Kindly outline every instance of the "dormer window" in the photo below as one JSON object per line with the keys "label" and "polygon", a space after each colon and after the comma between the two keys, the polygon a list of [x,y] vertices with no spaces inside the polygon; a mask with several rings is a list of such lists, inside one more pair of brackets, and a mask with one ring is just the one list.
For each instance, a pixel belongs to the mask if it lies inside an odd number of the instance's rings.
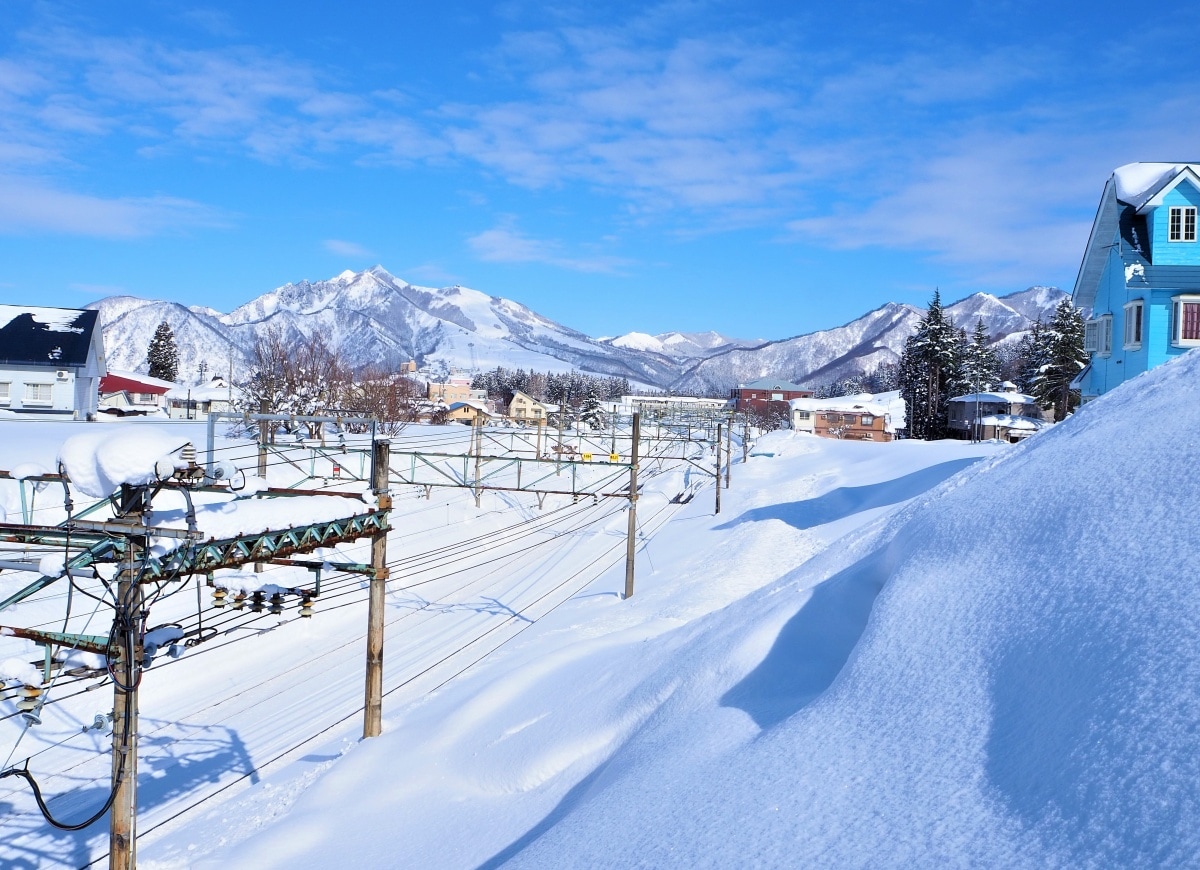
{"label": "dormer window", "polygon": [[1197,207],[1193,206],[1181,207],[1172,205],[1169,209],[1168,226],[1168,240],[1172,242],[1196,242]]}

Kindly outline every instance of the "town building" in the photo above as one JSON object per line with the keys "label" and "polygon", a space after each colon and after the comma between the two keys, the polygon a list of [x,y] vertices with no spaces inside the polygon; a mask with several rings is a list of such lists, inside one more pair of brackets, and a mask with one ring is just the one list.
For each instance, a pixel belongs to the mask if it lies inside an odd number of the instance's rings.
{"label": "town building", "polygon": [[947,402],[947,421],[949,430],[954,437],[975,440],[990,440],[994,439],[1016,442],[1050,425],[1046,412],[1039,406],[1035,397],[1017,392],[1016,385],[1006,381],[999,391],[983,391],[951,398]]}
{"label": "town building", "polygon": [[796,431],[810,433],[821,437],[861,441],[888,442],[894,440],[896,431],[906,425],[906,406],[898,391],[878,395],[860,394],[850,396],[822,398],[802,397],[789,401],[791,427]]}
{"label": "town building", "polygon": [[755,412],[761,414],[766,413],[772,402],[788,402],[794,399],[813,397],[813,391],[796,384],[777,378],[763,378],[746,384],[741,384],[730,391],[730,398],[737,412]]}
{"label": "town building", "polygon": [[1091,360],[1074,382],[1084,402],[1108,392],[1125,381],[1200,344],[1200,245],[1197,234],[1197,214],[1200,209],[1200,163],[1133,163],[1118,168],[1106,182],[1073,291],[1074,304],[1088,313],[1084,343]]}
{"label": "town building", "polygon": [[119,416],[143,416],[167,411],[167,393],[178,385],[173,382],[132,372],[111,370],[100,380],[98,408],[99,412]]}
{"label": "town building", "polygon": [[0,305],[0,416],[51,419],[92,419],[97,411],[100,380],[107,372],[98,311],[15,305]]}

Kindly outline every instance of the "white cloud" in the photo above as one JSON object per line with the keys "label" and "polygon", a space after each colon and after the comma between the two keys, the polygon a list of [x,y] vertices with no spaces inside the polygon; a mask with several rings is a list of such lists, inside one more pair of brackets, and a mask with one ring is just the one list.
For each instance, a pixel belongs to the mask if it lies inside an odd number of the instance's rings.
{"label": "white cloud", "polygon": [[339,256],[351,258],[369,258],[375,255],[367,248],[357,243],[343,240],[330,239],[323,241],[322,246],[328,251]]}
{"label": "white cloud", "polygon": [[0,177],[0,233],[23,234],[37,231],[110,238],[132,238],[176,232],[194,227],[226,225],[226,218],[216,210],[197,202],[164,196],[107,198],[63,190],[26,178]]}
{"label": "white cloud", "polygon": [[467,239],[468,246],[479,259],[487,262],[508,263],[540,263],[574,271],[593,273],[616,273],[630,264],[629,260],[613,256],[602,255],[587,257],[564,256],[561,252],[562,245],[557,242],[534,239],[514,229],[509,221],[502,225],[479,233]]}

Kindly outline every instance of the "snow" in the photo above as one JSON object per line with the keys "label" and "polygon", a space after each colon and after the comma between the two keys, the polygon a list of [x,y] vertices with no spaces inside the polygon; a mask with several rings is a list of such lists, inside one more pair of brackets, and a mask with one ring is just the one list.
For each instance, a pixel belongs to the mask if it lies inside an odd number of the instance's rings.
{"label": "snow", "polygon": [[20,462],[8,471],[12,480],[22,480],[32,477],[47,475],[52,472],[41,464],[36,462]]}
{"label": "snow", "polygon": [[189,440],[170,430],[140,426],[109,432],[88,431],[72,437],[63,444],[58,456],[73,486],[85,494],[97,498],[109,496],[122,484],[143,484],[155,481],[157,461],[178,451]]}
{"label": "snow", "polygon": [[615,346],[630,349],[660,353],[664,351],[663,342],[657,338],[648,334],[639,332],[631,332],[611,340],[609,343]]}
{"label": "snow", "polygon": [[1146,162],[1126,164],[1113,171],[1116,195],[1118,200],[1140,208],[1154,191],[1166,180],[1184,168],[1187,164]]}
{"label": "snow", "polygon": [[7,682],[13,682],[33,686],[42,686],[42,672],[31,663],[11,658],[0,661],[0,683]]}
{"label": "snow", "polygon": [[[669,502],[695,467],[648,474],[637,514],[641,525],[636,595],[622,601],[624,514],[549,539],[553,549],[521,548],[516,562],[491,547],[484,568],[453,560],[453,582],[496,583],[453,595],[396,576],[389,592],[384,735],[359,742],[364,614],[318,601],[317,617],[249,632],[246,640],[158,665],[145,676],[140,703],[144,722],[164,729],[147,740],[139,860],[147,868],[495,867],[958,866],[1021,867],[1188,866],[1200,847],[1200,604],[1187,569],[1197,555],[1190,522],[1200,505],[1200,483],[1178,472],[1192,463],[1199,416],[1200,353],[1191,352],[1120,387],[1018,446],[956,442],[855,443],[773,432],[737,465],[720,515],[713,515],[711,477],[686,505]],[[409,562],[510,522],[523,506],[490,493],[477,511],[469,494],[398,494],[391,546]],[[103,855],[106,830],[67,837],[46,830],[26,794],[0,794],[15,809],[0,819],[6,849],[74,867]],[[611,567],[595,568],[555,607],[530,612],[519,601],[578,571],[602,540],[616,547]],[[250,771],[254,785],[231,788],[161,829],[189,792],[231,784]],[[71,810],[81,816],[105,780],[99,742],[96,778]],[[481,648],[482,631],[513,626],[505,642]],[[93,720],[82,696],[62,729]],[[57,741],[51,704],[34,739]],[[4,637],[4,656],[22,642]],[[33,764],[47,770],[50,749]]]}
{"label": "snow", "polygon": [[30,306],[0,305],[0,329],[8,325],[13,319],[24,314],[30,314],[34,322],[43,325],[48,331],[57,332],[82,332],[81,328],[71,326],[82,312],[81,310]]}

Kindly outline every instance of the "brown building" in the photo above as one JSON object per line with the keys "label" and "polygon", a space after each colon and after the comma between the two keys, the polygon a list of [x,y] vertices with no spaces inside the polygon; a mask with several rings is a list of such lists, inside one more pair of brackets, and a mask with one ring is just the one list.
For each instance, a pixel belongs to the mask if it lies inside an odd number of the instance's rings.
{"label": "brown building", "polygon": [[[771,402],[787,402],[793,399],[811,397],[813,392],[796,384],[778,379],[764,378],[753,382],[740,385],[732,390],[730,395],[735,404],[735,410],[740,412],[753,411],[759,413],[765,413]],[[782,410],[786,416],[787,408]]]}

